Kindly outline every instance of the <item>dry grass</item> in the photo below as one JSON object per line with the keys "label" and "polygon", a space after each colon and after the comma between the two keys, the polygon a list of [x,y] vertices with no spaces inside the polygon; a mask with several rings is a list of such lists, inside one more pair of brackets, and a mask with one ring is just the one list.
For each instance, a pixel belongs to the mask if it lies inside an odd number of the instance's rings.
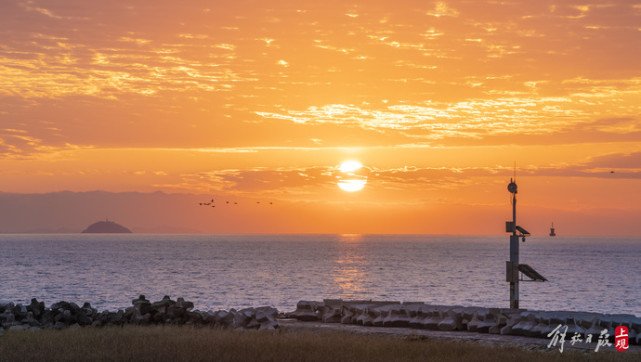
{"label": "dry grass", "polygon": [[0,339],[0,361],[226,361],[466,361],[603,361],[639,360],[639,354],[633,355],[617,352],[582,353],[566,351],[562,354],[557,351],[528,351],[518,347],[495,347],[466,343],[436,341],[427,339],[404,339],[392,337],[372,336],[333,331],[298,331],[290,330],[268,331],[239,331],[175,326],[143,327],[127,326],[129,327],[68,329],[60,331],[49,330],[33,332],[25,331],[7,331]]}

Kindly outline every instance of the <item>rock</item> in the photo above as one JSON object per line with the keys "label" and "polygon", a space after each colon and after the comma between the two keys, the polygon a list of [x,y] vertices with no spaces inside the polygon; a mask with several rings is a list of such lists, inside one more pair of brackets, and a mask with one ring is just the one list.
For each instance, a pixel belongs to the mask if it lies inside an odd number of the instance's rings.
{"label": "rock", "polygon": [[554,329],[550,327],[549,323],[549,319],[547,320],[544,318],[538,318],[538,322],[530,331],[532,337],[534,337],[547,338],[547,334]]}
{"label": "rock", "polygon": [[387,317],[383,321],[383,326],[388,327],[408,327],[410,320],[407,309],[402,306],[396,306],[391,308]]}
{"label": "rock", "polygon": [[501,328],[500,329],[500,334],[503,335],[511,335],[512,333],[512,327],[511,325],[507,325]]}
{"label": "rock", "polygon": [[54,322],[54,312],[49,309],[44,309],[40,318],[40,322],[42,326],[52,325]]}
{"label": "rock", "polygon": [[74,313],[78,312],[80,309],[80,308],[76,303],[72,302],[69,303],[70,310]]}
{"label": "rock", "polygon": [[89,325],[93,323],[93,320],[92,315],[90,310],[89,314],[82,312],[81,310],[81,312],[77,314],[76,319],[77,319],[77,323],[83,326]]}
{"label": "rock", "polygon": [[36,298],[32,298],[34,299],[31,299],[31,303],[27,306],[27,310],[33,313],[34,318],[39,319],[45,310],[45,306],[44,302],[38,302]]}
{"label": "rock", "polygon": [[518,321],[512,326],[510,335],[525,335],[530,332],[531,329],[536,325],[535,320],[535,315],[529,312],[523,312],[519,317]]}
{"label": "rock", "polygon": [[21,304],[17,304],[17,305],[13,307],[12,311],[16,320],[20,321],[21,320],[26,316],[27,312],[26,306],[24,306]]}
{"label": "rock", "polygon": [[3,326],[5,329],[9,329],[10,327],[15,326],[22,325],[22,323],[18,321],[13,321],[15,322],[5,322],[3,325]]}
{"label": "rock", "polygon": [[76,322],[76,319],[71,310],[64,310],[62,314],[62,321],[66,323],[67,324],[71,324]]}
{"label": "rock", "polygon": [[29,327],[28,325],[24,325],[20,324],[21,325],[14,325],[10,327],[9,328],[10,331],[23,331],[28,329]]}
{"label": "rock", "polygon": [[116,325],[120,325],[124,324],[126,320],[125,311],[120,310],[117,312],[112,314],[110,313],[107,314],[107,318],[109,318],[109,322],[114,324]]}
{"label": "rock", "polygon": [[23,324],[28,324],[31,326],[39,326],[40,324],[40,322],[34,318],[33,314],[30,310],[30,312],[27,312],[27,315],[22,321]]}
{"label": "rock", "polygon": [[216,319],[219,324],[225,327],[230,327],[232,324],[234,320],[234,316],[232,313],[225,311],[219,311],[217,312],[216,313]]}
{"label": "rock", "polygon": [[151,312],[152,310],[151,306],[151,302],[146,299],[144,295],[140,295],[138,299],[136,299],[132,300],[133,307],[142,315],[144,315]]}
{"label": "rock", "polygon": [[342,309],[342,300],[338,299],[339,300],[333,299],[325,299],[323,302],[323,307],[321,310],[321,320],[325,323],[340,323],[342,317],[341,313]]}
{"label": "rock", "polygon": [[278,323],[274,321],[266,321],[268,322],[261,323],[259,329],[260,330],[274,330],[278,328]]}
{"label": "rock", "polygon": [[379,314],[380,313],[374,310],[371,310],[364,314],[364,316],[361,320],[362,325],[365,326],[373,326],[373,321]]}
{"label": "rock", "polygon": [[261,323],[269,321],[274,321],[278,313],[278,309],[271,307],[258,307],[260,308],[256,308],[255,315],[255,319],[260,323]]}
{"label": "rock", "polygon": [[[585,334],[591,334],[593,338],[593,340],[596,340],[600,334],[602,329],[599,325],[600,321],[596,318],[594,318],[590,327],[586,330],[585,329]],[[551,327],[555,328],[557,326],[555,325],[551,325]]]}
{"label": "rock", "polygon": [[448,311],[442,321],[438,323],[438,329],[442,331],[449,331],[460,330],[462,329],[461,318],[460,314],[453,311]]}
{"label": "rock", "polygon": [[167,308],[173,305],[175,305],[176,302],[170,299],[170,297],[166,295],[161,301],[152,303],[151,305],[151,309],[157,313],[159,313],[163,315],[166,314]]}
{"label": "rock", "polygon": [[187,311],[186,314],[187,322],[185,323],[192,325],[199,325],[204,324],[204,317],[202,313],[200,312],[191,312]]}
{"label": "rock", "polygon": [[343,324],[352,324],[352,319],[354,316],[354,315],[349,309],[345,308],[343,308],[341,314],[342,315],[340,323]]}
{"label": "rock", "polygon": [[12,310],[15,305],[13,302],[10,302],[6,303],[0,303],[0,313],[4,312],[6,310]]}
{"label": "rock", "polygon": [[442,315],[440,311],[434,310],[435,311],[428,312],[428,316],[422,320],[422,326],[424,329],[433,330],[439,330],[438,325],[442,320],[443,319]]}
{"label": "rock", "polygon": [[125,309],[123,317],[126,319],[124,320],[130,320],[133,316],[136,310],[134,307],[129,307]]}
{"label": "rock", "polygon": [[250,329],[256,329],[260,328],[261,324],[260,322],[259,322],[255,319],[251,319],[247,324],[245,327],[245,328]]}
{"label": "rock", "polygon": [[467,330],[471,332],[478,332],[479,330],[479,325],[482,321],[480,315],[479,317],[478,313],[474,313],[469,321],[468,320],[467,326]]}
{"label": "rock", "polygon": [[137,309],[133,314],[129,321],[134,324],[141,325],[148,324],[148,323],[151,319],[151,313],[141,314]]}
{"label": "rock", "polygon": [[294,318],[303,321],[316,321],[321,319],[319,311],[325,305],[321,302],[300,301],[297,303],[297,307],[295,311],[287,314],[288,318]]}
{"label": "rock", "polygon": [[267,306],[255,308],[247,308],[237,311],[233,308],[229,311],[207,312],[196,310],[192,311],[194,304],[181,298],[174,302],[167,295],[160,301],[152,303],[143,294],[132,300],[132,306],[126,309],[115,312],[104,311],[100,313],[86,301],[80,308],[76,303],[63,301],[52,304],[51,308],[46,308],[43,302],[39,302],[34,298],[28,306],[18,305],[11,303],[4,303],[0,312],[0,329],[6,328],[15,330],[26,329],[34,330],[44,328],[62,329],[67,328],[79,328],[83,326],[92,326],[96,327],[129,324],[138,324],[142,325],[167,323],[176,324],[201,325],[207,324],[212,326],[217,325],[234,328],[273,329],[278,327],[277,316],[285,316],[275,308]]}
{"label": "rock", "polygon": [[175,305],[179,308],[186,310],[188,310],[194,307],[194,305],[192,302],[186,301],[182,298],[178,298]]}
{"label": "rock", "polygon": [[574,317],[567,317],[565,325],[569,326],[568,327],[566,334],[566,335],[569,339],[577,333],[583,336],[586,330],[577,324]]}
{"label": "rock", "polygon": [[211,326],[215,326],[216,322],[215,315],[216,317],[216,313],[210,310],[209,310],[203,314],[204,323]]}
{"label": "rock", "polygon": [[372,322],[372,325],[375,326],[381,327],[383,326],[383,322],[388,315],[389,311],[383,310],[379,310],[377,315]]}
{"label": "rock", "polygon": [[491,311],[486,309],[478,313],[479,322],[477,324],[477,332],[482,333],[490,333],[490,329],[498,325],[498,321],[495,315],[490,312]]}
{"label": "rock", "polygon": [[246,326],[252,318],[251,317],[251,313],[244,313],[248,311],[242,310],[234,313],[234,318],[233,322],[231,326],[233,328],[242,328],[246,327]]}
{"label": "rock", "polygon": [[15,321],[16,319],[12,309],[5,309],[5,311],[1,314],[0,315],[0,322],[3,323],[10,323]]}

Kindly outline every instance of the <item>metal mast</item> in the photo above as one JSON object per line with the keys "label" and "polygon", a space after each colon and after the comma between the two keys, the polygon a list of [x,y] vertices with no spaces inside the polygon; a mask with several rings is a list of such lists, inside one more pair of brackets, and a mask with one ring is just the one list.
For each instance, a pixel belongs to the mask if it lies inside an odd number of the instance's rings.
{"label": "metal mast", "polygon": [[[508,190],[512,196],[512,221],[506,221],[506,232],[511,233],[510,238],[510,260],[506,262],[506,281],[510,283],[510,308],[519,309],[519,281],[546,281],[548,280],[527,264],[519,264],[519,237],[524,242],[530,233],[522,227],[516,224],[516,202],[517,186],[515,181],[511,178]],[[519,277],[521,273],[529,278],[525,280]]]}
{"label": "metal mast", "polygon": [[517,233],[516,222],[516,204],[517,184],[511,179],[507,189],[512,195],[512,222],[507,222],[506,232],[513,232],[510,236],[510,260],[507,264],[507,279],[510,283],[510,308],[519,309],[519,279],[518,275],[519,255],[519,237]]}

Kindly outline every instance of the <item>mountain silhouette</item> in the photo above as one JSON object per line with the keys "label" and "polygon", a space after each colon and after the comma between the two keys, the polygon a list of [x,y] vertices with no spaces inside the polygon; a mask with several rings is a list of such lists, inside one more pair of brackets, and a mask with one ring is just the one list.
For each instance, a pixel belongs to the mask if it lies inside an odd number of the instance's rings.
{"label": "mountain silhouette", "polygon": [[85,229],[82,233],[131,233],[131,231],[127,228],[114,222],[106,220],[108,221],[100,221],[92,224]]}

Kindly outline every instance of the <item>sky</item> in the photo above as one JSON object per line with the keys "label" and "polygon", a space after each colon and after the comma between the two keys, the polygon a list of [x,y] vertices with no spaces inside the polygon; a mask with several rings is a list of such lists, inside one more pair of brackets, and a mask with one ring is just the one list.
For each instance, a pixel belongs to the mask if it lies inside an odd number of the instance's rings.
{"label": "sky", "polygon": [[[272,202],[270,210],[225,215],[231,232],[293,232],[483,234],[502,233],[512,211],[506,186],[517,171],[519,224],[544,236],[553,221],[559,234],[635,235],[641,208],[641,1],[292,1],[161,1],[7,0],[0,3],[0,192],[21,194],[100,191],[201,195],[222,200],[242,200],[248,204]],[[190,211],[201,220],[221,218],[226,209],[207,210],[194,206]],[[360,163],[362,168],[347,172],[339,166],[348,160]],[[339,182],[356,182],[361,191],[343,191]],[[273,220],[252,228],[255,217]],[[203,225],[202,231],[219,230]]]}

